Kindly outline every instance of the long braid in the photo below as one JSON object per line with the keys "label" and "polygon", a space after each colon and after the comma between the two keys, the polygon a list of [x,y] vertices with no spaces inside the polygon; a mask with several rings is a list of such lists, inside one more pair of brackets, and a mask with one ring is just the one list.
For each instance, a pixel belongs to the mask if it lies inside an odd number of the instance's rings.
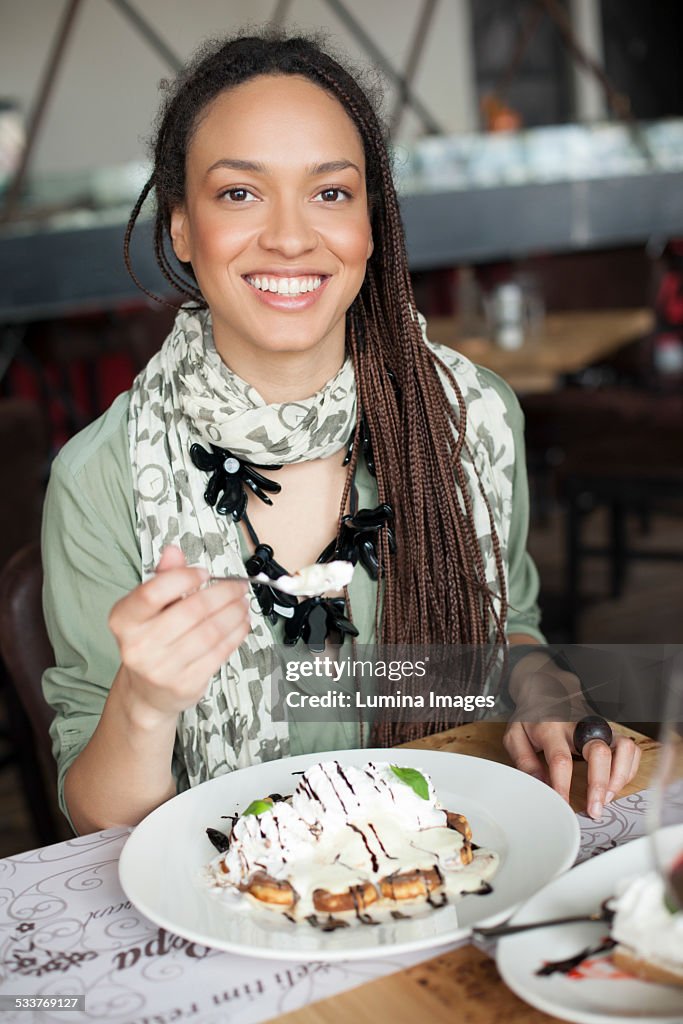
{"label": "long braid", "polygon": [[145,184],[133,208],[125,229],[123,247],[124,263],[128,272],[138,289],[156,302],[175,308],[174,304],[165,301],[142,284],[132,266],[130,247],[133,231],[145,200],[154,187],[154,175],[152,175]]}
{"label": "long braid", "polygon": [[154,251],[158,265],[167,281],[178,291],[183,295],[199,303],[204,306],[204,298],[198,287],[179,275],[171,263],[166,252],[165,237],[165,231],[158,221],[155,225],[154,238]]}
{"label": "long braid", "polygon": [[[386,223],[386,234],[391,244],[386,262],[392,267],[395,288],[387,288],[384,293],[387,299],[387,320],[385,338],[396,338],[405,332],[397,329],[396,319],[403,323],[406,309],[413,310],[415,306],[407,265],[404,238],[401,228],[398,202],[383,144],[376,123],[365,126],[376,148],[384,199],[383,212]],[[429,425],[433,411],[432,395],[448,420],[459,425],[457,446],[454,454],[456,477],[466,508],[466,523],[472,525],[472,507],[465,474],[460,458],[466,423],[466,405],[453,375],[447,372],[458,402],[458,415],[457,419],[443,390],[435,379],[436,372],[429,379],[420,381],[424,385],[418,392],[418,403],[423,405],[423,416],[404,416],[407,425],[418,424],[418,449],[420,455],[429,457],[434,445],[434,435]],[[425,368],[425,356],[433,365],[437,359],[422,343],[421,333],[416,323],[410,332],[410,339],[417,342],[417,352],[414,343],[409,359],[400,360],[413,370],[415,378],[419,379]],[[484,579],[483,559],[478,543],[466,545],[465,552],[473,551],[475,560],[473,580]],[[342,92],[340,97],[346,107],[354,113],[359,121],[363,120],[362,111],[358,110],[353,97]],[[373,406],[380,407],[379,395],[375,389],[379,381],[375,378],[372,382]],[[454,519],[458,541],[463,539],[459,526],[463,525],[462,516],[455,514]],[[372,280],[371,285],[374,310],[379,310],[378,291]],[[457,500],[453,490],[446,485],[445,493],[457,509]],[[433,493],[429,487],[423,490],[426,505],[430,506]],[[341,92],[337,84],[318,72],[327,86],[337,85],[336,94]],[[439,465],[444,466],[443,448],[450,445],[451,434],[448,433],[448,443],[443,445]],[[488,638],[488,629],[484,622],[483,638]],[[423,575],[418,581],[418,592],[423,588],[419,585],[425,580]],[[380,421],[378,435],[383,436],[382,425]],[[414,594],[415,590],[407,587],[407,593]],[[415,448],[407,446],[411,454]],[[389,460],[388,465],[397,464]],[[415,533],[410,536],[415,541]],[[499,560],[499,572],[502,567]],[[403,348],[404,355],[408,350]]]}
{"label": "long braid", "polygon": [[[133,268],[130,250],[132,235],[145,201],[155,186],[155,178],[154,173],[145,184],[131,212],[125,230],[123,247],[124,263],[129,274],[138,288],[154,301],[172,308],[176,308],[177,304],[168,302],[145,287],[139,279]],[[179,275],[169,261],[165,248],[165,234],[163,228],[157,220],[154,232],[154,252],[157,263],[163,275],[173,288],[189,298],[204,302],[200,291]]]}

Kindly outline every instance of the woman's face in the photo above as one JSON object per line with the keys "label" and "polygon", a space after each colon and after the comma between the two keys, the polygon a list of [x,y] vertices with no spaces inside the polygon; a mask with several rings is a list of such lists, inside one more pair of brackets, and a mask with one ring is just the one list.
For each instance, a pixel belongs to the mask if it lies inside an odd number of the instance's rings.
{"label": "woman's face", "polygon": [[186,155],[186,203],[172,213],[171,234],[178,259],[190,262],[212,314],[216,347],[229,366],[250,381],[258,378],[259,368],[292,354],[315,353],[317,365],[332,377],[343,361],[345,314],[361,287],[372,245],[366,190],[364,153],[359,133],[339,102],[304,77],[267,75],[252,80],[218,96],[202,114]]}

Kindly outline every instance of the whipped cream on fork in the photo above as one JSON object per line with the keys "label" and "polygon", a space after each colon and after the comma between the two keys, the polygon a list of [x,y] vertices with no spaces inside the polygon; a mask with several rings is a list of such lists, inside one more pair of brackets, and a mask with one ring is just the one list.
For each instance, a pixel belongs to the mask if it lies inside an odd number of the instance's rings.
{"label": "whipped cream on fork", "polygon": [[253,577],[251,581],[268,585],[289,595],[296,596],[319,596],[328,591],[339,591],[349,584],[352,578],[354,570],[353,562],[337,560],[326,563],[317,563],[304,567],[291,575],[283,575],[274,580],[262,572]]}

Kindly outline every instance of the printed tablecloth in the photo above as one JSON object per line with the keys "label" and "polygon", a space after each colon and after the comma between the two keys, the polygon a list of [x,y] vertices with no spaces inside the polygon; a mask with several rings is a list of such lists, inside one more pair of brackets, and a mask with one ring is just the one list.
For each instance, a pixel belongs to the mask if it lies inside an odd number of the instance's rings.
{"label": "printed tablecloth", "polygon": [[[422,961],[458,944],[412,953],[345,963],[303,962],[298,964],[238,956],[210,949],[173,935],[151,923],[127,901],[118,881],[118,859],[129,830],[110,830],[0,860],[0,995],[85,996],[86,1011],[5,1010],[1,1024],[66,1024],[88,1018],[122,1024],[166,1024],[190,1020],[204,1024],[256,1024],[338,992]],[[646,792],[613,801],[598,824],[580,814],[581,840],[578,862],[645,834]]]}

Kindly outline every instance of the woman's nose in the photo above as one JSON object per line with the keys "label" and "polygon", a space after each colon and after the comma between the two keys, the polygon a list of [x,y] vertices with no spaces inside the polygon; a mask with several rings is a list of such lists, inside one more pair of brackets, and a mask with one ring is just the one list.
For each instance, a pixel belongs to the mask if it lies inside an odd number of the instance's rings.
{"label": "woman's nose", "polygon": [[284,256],[291,259],[305,252],[309,252],[318,245],[318,235],[307,216],[307,210],[295,202],[279,202],[273,204],[260,236],[260,243],[263,248],[280,252]]}

